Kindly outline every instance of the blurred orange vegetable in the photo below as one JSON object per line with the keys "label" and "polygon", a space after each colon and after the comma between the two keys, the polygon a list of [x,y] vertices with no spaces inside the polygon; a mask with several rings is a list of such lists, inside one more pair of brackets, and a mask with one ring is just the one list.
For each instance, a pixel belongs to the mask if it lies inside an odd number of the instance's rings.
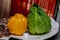
{"label": "blurred orange vegetable", "polygon": [[18,35],[22,35],[26,30],[27,26],[27,21],[26,17],[25,17],[21,14],[16,13],[15,15],[10,18],[7,25],[9,30],[11,33],[12,34]]}

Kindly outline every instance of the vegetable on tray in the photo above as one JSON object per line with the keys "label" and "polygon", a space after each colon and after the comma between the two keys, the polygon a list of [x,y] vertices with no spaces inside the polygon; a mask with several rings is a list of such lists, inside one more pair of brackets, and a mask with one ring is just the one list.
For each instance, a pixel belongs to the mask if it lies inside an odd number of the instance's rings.
{"label": "vegetable on tray", "polygon": [[49,32],[51,28],[51,21],[47,14],[43,11],[45,10],[41,10],[43,9],[36,4],[32,4],[34,5],[30,8],[30,11],[28,15],[28,29],[31,34],[44,34]]}
{"label": "vegetable on tray", "polygon": [[26,17],[25,17],[21,14],[17,13],[9,19],[7,26],[11,34],[13,34],[18,35],[18,36],[23,34],[26,30],[27,26],[27,21]]}

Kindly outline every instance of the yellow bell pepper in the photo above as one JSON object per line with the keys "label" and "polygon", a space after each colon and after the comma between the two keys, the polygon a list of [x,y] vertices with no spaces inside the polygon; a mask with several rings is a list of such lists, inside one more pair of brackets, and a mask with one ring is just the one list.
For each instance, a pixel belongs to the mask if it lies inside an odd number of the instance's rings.
{"label": "yellow bell pepper", "polygon": [[25,17],[21,14],[17,14],[19,13],[16,14],[9,19],[7,26],[11,34],[20,35],[21,35],[26,31],[27,27],[27,18]]}

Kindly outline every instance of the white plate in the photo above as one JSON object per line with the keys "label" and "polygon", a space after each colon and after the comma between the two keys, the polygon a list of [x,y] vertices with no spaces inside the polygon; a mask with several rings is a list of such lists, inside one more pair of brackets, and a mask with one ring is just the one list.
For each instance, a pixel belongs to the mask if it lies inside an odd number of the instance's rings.
{"label": "white plate", "polygon": [[41,40],[49,38],[55,35],[56,35],[56,34],[59,30],[59,23],[57,22],[52,18],[51,19],[51,23],[52,27],[50,32],[46,34],[42,35],[31,35],[27,33],[23,33],[25,34],[22,36],[15,36],[11,35],[11,37],[14,37],[19,39],[28,40]]}
{"label": "white plate", "polygon": [[[43,40],[51,37],[55,35],[56,35],[56,34],[59,30],[59,23],[57,22],[52,18],[51,19],[51,23],[52,27],[50,32],[46,34],[42,35],[31,35],[27,33],[24,33],[23,36],[17,36],[11,35],[10,37],[12,37],[25,40]],[[7,40],[9,37],[8,38],[4,38]],[[2,37],[2,39],[3,39],[3,38]]]}

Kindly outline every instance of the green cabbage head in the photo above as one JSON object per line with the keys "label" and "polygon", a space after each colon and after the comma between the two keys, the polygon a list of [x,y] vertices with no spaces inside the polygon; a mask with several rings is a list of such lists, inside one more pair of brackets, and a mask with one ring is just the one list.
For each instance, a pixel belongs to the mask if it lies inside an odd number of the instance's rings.
{"label": "green cabbage head", "polygon": [[33,4],[30,9],[30,11],[28,15],[28,29],[31,34],[44,34],[49,32],[51,28],[51,21],[47,14],[43,11],[45,10],[42,10],[42,8],[36,4]]}

